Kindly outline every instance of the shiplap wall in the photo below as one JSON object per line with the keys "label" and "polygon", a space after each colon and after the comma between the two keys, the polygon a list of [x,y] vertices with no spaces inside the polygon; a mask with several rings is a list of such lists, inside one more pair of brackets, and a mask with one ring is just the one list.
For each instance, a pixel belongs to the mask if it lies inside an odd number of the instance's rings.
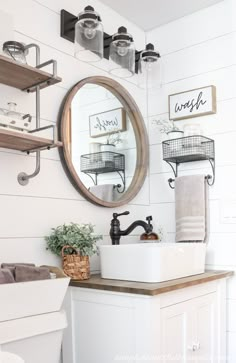
{"label": "shiplap wall", "polygon": [[[25,187],[20,186],[17,181],[17,174],[22,171],[30,173],[34,170],[35,164],[34,156],[27,156],[21,153],[0,149],[0,168],[1,172],[0,183],[0,261],[32,261],[38,264],[59,264],[61,261],[45,250],[44,236],[50,232],[50,228],[66,222],[91,223],[96,224],[96,231],[104,235],[104,244],[109,242],[108,236],[111,218],[114,210],[95,206],[84,200],[72,186],[64,173],[57,150],[42,152],[41,173]],[[0,0],[0,22],[5,25],[0,26],[0,43],[12,38],[25,43],[36,42],[41,48],[41,63],[52,58],[58,60],[58,73],[63,79],[62,83],[48,88],[41,92],[41,125],[56,123],[61,102],[70,88],[80,80],[88,76],[99,75],[110,76],[105,70],[107,66],[107,60],[91,65],[80,62],[73,57],[74,45],[60,37],[60,10],[64,8],[74,14],[78,14],[88,3],[84,0],[78,2],[74,0],[10,0],[6,1]],[[145,33],[97,0],[89,2],[101,13],[106,32],[113,33],[117,31],[118,26],[123,25],[134,35],[137,48],[143,48],[145,43]],[[5,107],[7,102],[12,101],[18,103],[18,110],[23,113],[31,113],[35,116],[35,95],[24,93],[13,88],[0,85],[0,107]],[[149,183],[147,179],[142,191],[130,205],[119,209],[120,212],[127,209],[131,212],[130,216],[124,218],[122,223],[124,227],[136,219],[143,219],[148,215],[149,195]],[[128,81],[120,82],[127,88],[136,101],[146,120],[147,112],[146,93]],[[93,257],[92,262],[92,270],[98,269],[98,257]],[[34,55],[32,51],[28,58],[30,64],[34,65]],[[137,235],[142,233],[142,229],[134,231]],[[128,240],[137,240],[135,235]]]}
{"label": "shiplap wall", "polygon": [[[154,224],[164,226],[168,241],[173,241],[175,229],[174,216],[174,193],[168,186],[167,180],[171,174],[167,165],[162,161],[161,136],[152,123],[154,119],[167,117],[167,94],[212,84],[217,86],[217,114],[189,121],[181,122],[181,126],[188,122],[200,123],[205,133],[216,140],[216,183],[210,190],[210,208],[211,214],[210,241],[208,246],[207,263],[210,268],[218,267],[236,270],[236,224],[222,224],[221,213],[221,204],[226,199],[236,199],[234,184],[236,165],[236,154],[234,150],[234,142],[236,134],[235,109],[236,91],[236,41],[235,37],[236,23],[236,0],[224,0],[218,4],[163,26],[146,34],[147,41],[153,42],[162,53],[164,67],[163,86],[160,90],[148,93],[148,109],[146,93],[127,81],[120,81],[129,91],[135,99],[145,119],[149,121],[148,125],[150,141],[150,173],[140,194],[129,206],[120,208],[120,212],[128,208],[132,214],[123,218],[122,225],[126,226],[136,219],[142,219],[151,212],[154,217]],[[64,173],[56,150],[42,153],[42,171],[27,187],[21,187],[15,179],[19,171],[33,172],[34,166],[34,157],[11,151],[0,149],[0,176],[0,261],[20,260],[55,264],[60,262],[45,250],[44,235],[48,234],[51,227],[66,222],[91,222],[97,225],[96,231],[104,235],[104,243],[108,242],[109,224],[113,210],[94,206],[84,200],[71,185]],[[58,73],[63,79],[62,83],[42,91],[41,114],[43,125],[56,122],[60,105],[69,88],[84,77],[95,75],[106,75],[106,60],[93,66],[80,62],[73,57],[73,45],[60,37],[60,9],[64,8],[75,14],[87,5],[87,1],[63,0],[10,0],[6,1],[0,0],[0,10],[9,15],[6,26],[0,27],[0,43],[10,38],[12,30],[15,39],[26,43],[35,42],[40,45],[42,52],[42,61],[52,58],[58,59]],[[113,34],[119,25],[125,25],[135,38],[137,49],[143,49],[145,41],[145,33],[96,0],[90,2],[101,13],[106,31]],[[228,341],[230,358],[229,362],[235,362],[236,356],[235,340],[236,336],[236,278],[228,283]],[[16,101],[20,112],[35,114],[34,95],[29,95],[5,86],[0,86],[0,107],[4,107],[8,101]],[[211,172],[206,162],[181,166],[182,174]],[[98,259],[94,258],[91,265],[95,271],[98,267]],[[142,231],[136,230],[136,235],[130,237],[128,242],[137,240],[137,235]],[[6,21],[7,17],[1,13],[0,18]],[[29,59],[33,65],[33,55]]]}
{"label": "shiplap wall", "polygon": [[[201,125],[205,135],[214,138],[216,143],[216,181],[214,186],[210,188],[210,235],[207,254],[207,267],[214,268],[236,270],[236,224],[223,224],[222,208],[225,200],[236,200],[235,180],[236,176],[236,156],[235,149],[236,127],[235,117],[236,101],[236,35],[235,31],[236,17],[236,0],[225,0],[215,5],[153,30],[147,34],[147,41],[155,44],[162,55],[163,67],[163,87],[157,91],[149,92],[148,104],[150,148],[151,153],[150,172],[150,182],[151,210],[155,220],[162,224],[167,232],[169,240],[174,240],[175,225],[174,216],[174,192],[169,187],[167,181],[172,174],[169,166],[162,161],[161,142],[163,138],[154,124],[153,120],[168,118],[168,94],[176,93],[208,85],[215,85],[217,89],[217,114],[178,122],[179,126],[196,123]],[[236,278],[229,280],[227,293],[228,335],[228,349],[229,357],[228,362],[236,362],[236,351],[235,347],[236,335]],[[181,165],[180,174],[207,173],[211,172],[207,162],[197,162]]]}

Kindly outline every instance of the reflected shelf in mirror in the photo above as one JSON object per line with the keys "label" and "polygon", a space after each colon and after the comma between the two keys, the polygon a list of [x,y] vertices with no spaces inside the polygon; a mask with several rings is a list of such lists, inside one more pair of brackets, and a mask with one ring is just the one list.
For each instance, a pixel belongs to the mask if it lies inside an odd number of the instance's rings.
{"label": "reflected shelf in mirror", "polygon": [[108,151],[104,152],[91,153],[85,155],[81,155],[81,164],[80,162],[81,172],[82,172],[90,177],[94,183],[94,185],[98,185],[98,175],[100,174],[113,173],[117,172],[120,176],[122,181],[123,187],[119,184],[114,185],[114,189],[116,189],[118,193],[124,193],[126,188],[125,167],[125,155],[113,152]]}

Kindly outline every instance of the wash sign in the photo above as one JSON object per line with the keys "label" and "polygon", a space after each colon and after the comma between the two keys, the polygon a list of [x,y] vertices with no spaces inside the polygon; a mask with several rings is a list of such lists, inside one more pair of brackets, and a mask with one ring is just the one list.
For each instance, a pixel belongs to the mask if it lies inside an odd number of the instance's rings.
{"label": "wash sign", "polygon": [[215,86],[209,86],[205,87],[196,89],[175,94],[169,95],[169,120],[179,120],[207,115],[216,113],[216,90]]}

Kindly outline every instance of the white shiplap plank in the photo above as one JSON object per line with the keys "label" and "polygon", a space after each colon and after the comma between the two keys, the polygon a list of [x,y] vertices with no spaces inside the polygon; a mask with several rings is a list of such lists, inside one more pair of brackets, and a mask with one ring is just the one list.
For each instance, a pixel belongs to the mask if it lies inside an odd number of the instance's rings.
{"label": "white shiplap plank", "polygon": [[153,30],[148,33],[148,41],[158,45],[158,48],[162,54],[174,52],[184,48],[210,40],[220,36],[223,34],[230,33],[233,29],[234,18],[232,12],[232,0],[224,0],[213,6],[206,8],[167,24]]}
{"label": "white shiplap plank", "polygon": [[181,50],[163,57],[163,82],[166,83],[183,79],[216,70],[236,64],[234,48],[235,34],[231,33],[204,43]]}
{"label": "white shiplap plank", "polygon": [[[63,223],[75,222],[78,223],[92,223],[96,225],[96,232],[108,235],[111,217],[114,210],[93,205],[85,201],[48,198],[41,198],[17,196],[0,195],[0,204],[6,206],[0,211],[1,225],[0,238],[13,237],[40,237],[45,235],[51,228]],[[147,206],[131,205],[128,208],[130,215],[125,217],[122,223],[122,227],[128,226],[136,219],[144,219],[150,212],[150,207]],[[114,209],[118,212],[122,212],[128,207],[122,207]],[[142,228],[138,229],[141,235]]]}

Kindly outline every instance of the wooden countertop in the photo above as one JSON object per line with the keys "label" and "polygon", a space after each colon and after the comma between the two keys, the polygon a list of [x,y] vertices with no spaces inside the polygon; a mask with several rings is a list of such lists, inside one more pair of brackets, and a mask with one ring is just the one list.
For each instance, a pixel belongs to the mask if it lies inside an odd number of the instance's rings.
{"label": "wooden countertop", "polygon": [[235,273],[232,271],[219,271],[211,270],[201,274],[187,277],[168,281],[159,283],[146,283],[126,281],[116,280],[104,279],[99,275],[92,275],[90,279],[81,281],[77,280],[71,280],[70,286],[77,287],[110,291],[117,292],[137,294],[144,295],[153,296],[172,291],[184,288],[201,284],[220,279],[232,276]]}

